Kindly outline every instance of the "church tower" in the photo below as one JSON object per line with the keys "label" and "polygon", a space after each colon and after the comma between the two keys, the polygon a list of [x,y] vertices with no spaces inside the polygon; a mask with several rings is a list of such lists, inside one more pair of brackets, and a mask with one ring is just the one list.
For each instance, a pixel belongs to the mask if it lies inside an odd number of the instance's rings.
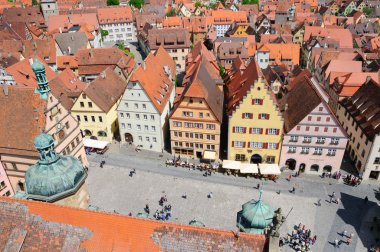
{"label": "church tower", "polygon": [[55,151],[54,142],[53,137],[47,134],[41,133],[34,139],[34,145],[39,154],[39,161],[34,165],[30,166],[25,175],[26,193],[22,198],[34,200],[54,203],[62,205],[83,208],[88,208],[89,198],[85,181],[87,177],[87,173],[78,159],[71,156],[62,156]]}
{"label": "church tower", "polygon": [[40,1],[42,11],[45,21],[46,24],[48,24],[48,17],[50,16],[54,16],[59,15],[59,13],[58,4],[56,0],[41,0],[41,3]]}
{"label": "church tower", "polygon": [[35,91],[35,93],[39,93],[41,97],[41,99],[46,100],[48,97],[48,93],[50,92],[50,88],[46,77],[45,67],[36,57],[34,60],[32,66],[31,64],[32,69],[35,74],[38,84],[38,86]]}

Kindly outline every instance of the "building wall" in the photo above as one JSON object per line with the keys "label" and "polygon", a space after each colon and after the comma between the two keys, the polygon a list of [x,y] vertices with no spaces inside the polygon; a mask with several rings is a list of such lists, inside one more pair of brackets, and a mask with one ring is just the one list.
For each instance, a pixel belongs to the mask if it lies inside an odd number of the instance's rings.
{"label": "building wall", "polygon": [[[8,177],[4,168],[1,161],[0,163],[0,196],[9,196],[13,195],[13,190],[8,178]],[[1,158],[0,157],[0,162],[1,160]]]}
{"label": "building wall", "polygon": [[[303,165],[305,173],[312,174],[321,174],[326,170],[327,166],[331,166],[331,172],[336,172],[340,169],[345,150],[347,143],[347,138],[343,130],[329,109],[327,104],[321,103],[293,129],[284,136],[280,164],[281,167],[286,167],[288,159],[293,159],[296,161],[294,169],[298,171]],[[321,149],[320,155],[315,153],[317,148]],[[318,170],[316,170],[316,166],[312,167],[314,164],[318,165]],[[296,141],[292,137],[299,137]],[[339,143],[332,143],[337,140]],[[318,136],[320,141],[318,143]],[[310,142],[306,138],[309,138]]]}
{"label": "building wall", "polygon": [[87,185],[85,182],[78,190],[76,193],[68,197],[62,199],[58,201],[54,202],[54,204],[72,207],[80,208],[84,209],[88,209],[89,204],[89,200],[90,196],[89,197]]}
{"label": "building wall", "polygon": [[166,50],[171,57],[172,57],[176,64],[177,72],[178,73],[183,72],[185,71],[186,61],[186,57],[190,50],[189,48],[181,48],[177,49],[166,49]]}
{"label": "building wall", "polygon": [[232,23],[230,24],[213,24],[213,27],[215,27],[217,33],[217,37],[224,37],[225,35],[225,34],[230,27]]}
{"label": "building wall", "polygon": [[55,140],[55,147],[57,152],[66,155],[71,155],[78,158],[84,166],[88,166],[88,163],[85,151],[78,121],[69,113],[51,93],[49,93],[47,107],[45,130],[46,133],[52,135]]}
{"label": "building wall", "polygon": [[[376,135],[374,140],[369,154],[367,160],[366,165],[365,163],[364,173],[363,177],[366,179],[368,178],[380,180],[380,134]],[[371,177],[370,176],[371,172],[373,173]]]}
{"label": "building wall", "polygon": [[[86,138],[95,137],[99,140],[112,141],[114,133],[118,130],[117,115],[116,109],[118,104],[118,102],[115,103],[107,113],[103,112],[89,97],[83,96],[83,92],[78,98],[73,107],[71,111],[73,116],[79,121],[80,127],[83,133]],[[103,131],[106,132],[107,136],[100,136],[99,133]],[[90,108],[90,102],[93,105]],[[81,107],[81,103],[83,103],[83,107]],[[86,135],[86,132],[91,133]]]}
{"label": "building wall", "polygon": [[261,69],[266,69],[268,67],[269,61],[269,52],[264,52],[256,51],[256,61]]}
{"label": "building wall", "polygon": [[350,157],[353,161],[358,172],[363,174],[363,179],[368,179],[371,170],[375,170],[378,165],[374,164],[374,160],[379,154],[379,137],[375,137],[375,143],[369,140],[362,130],[343,106],[338,105],[337,113],[337,117],[342,126],[342,128],[346,130],[349,140],[347,147],[347,151]]}
{"label": "building wall", "polygon": [[[235,112],[229,117],[228,130],[228,160],[235,160],[250,162],[251,157],[256,154],[260,155],[263,163],[265,162],[269,162],[278,164],[280,157],[281,141],[281,137],[283,129],[283,122],[282,117],[277,108],[265,84],[261,78],[251,86],[251,89],[241,102],[236,108]],[[263,113],[270,114],[269,119],[259,119],[259,114]],[[262,104],[252,105],[252,99],[262,99]],[[270,135],[269,131],[266,131],[270,128],[279,130],[276,134]],[[259,133],[255,133],[250,130],[250,128],[258,128],[262,129]],[[252,118],[247,117],[243,118],[243,113],[252,113]],[[241,134],[236,127],[244,127],[245,129]],[[250,142],[260,143],[252,146]],[[243,142],[244,146],[242,146],[236,142]],[[277,145],[275,147],[272,143]]]}
{"label": "building wall", "polygon": [[161,152],[164,147],[163,126],[160,113],[157,110],[144,90],[138,82],[130,82],[123,96],[118,109],[118,119],[122,143],[127,143],[126,134],[132,135],[134,145],[140,145],[142,149],[153,150],[151,151]]}
{"label": "building wall", "polygon": [[106,30],[110,33],[108,35],[104,37],[104,43],[115,43],[118,41],[124,41],[124,43],[133,42],[137,41],[136,34],[136,29],[133,22],[125,22],[121,23],[116,23],[102,24],[100,25],[101,29]]}
{"label": "building wall", "polygon": [[21,190],[23,188],[20,188],[19,183],[20,181],[23,185],[25,181],[24,179],[25,175],[25,174],[30,165],[32,165],[36,163],[39,157],[35,156],[36,157],[30,156],[22,156],[6,154],[2,154],[0,157],[1,157],[1,163],[5,171],[9,181],[10,185],[11,186],[7,188],[10,192],[10,196],[14,195],[14,193]]}
{"label": "building wall", "polygon": [[[170,117],[170,127],[171,149],[173,154],[189,155],[195,158],[203,155],[206,150],[215,151],[217,159],[219,157],[220,139],[220,123],[214,115],[204,99],[185,97]],[[189,123],[196,123],[202,125],[202,128],[188,127],[184,126]],[[212,129],[208,129],[206,124],[212,124],[216,128]],[[184,112],[193,112],[192,116],[184,116]]]}

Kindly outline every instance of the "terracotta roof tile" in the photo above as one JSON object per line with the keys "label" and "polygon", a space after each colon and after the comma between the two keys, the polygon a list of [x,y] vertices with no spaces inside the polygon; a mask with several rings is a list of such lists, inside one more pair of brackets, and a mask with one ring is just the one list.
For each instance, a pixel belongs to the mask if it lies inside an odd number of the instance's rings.
{"label": "terracotta roof tile", "polygon": [[[141,66],[131,75],[130,81],[135,82],[139,82],[140,84],[147,94],[159,113],[162,113],[169,100],[171,94],[174,87],[173,82],[174,81],[176,68],[173,60],[163,47],[160,47],[155,54],[149,54],[145,60],[145,67]],[[165,64],[168,68],[169,74],[165,72]]]}
{"label": "terracotta roof tile", "polygon": [[25,40],[23,41],[24,49],[23,54],[24,58],[28,59],[29,58],[34,57],[34,47],[38,57],[44,59],[45,62],[49,64],[56,64],[56,50],[54,40],[51,38],[49,36],[47,40],[36,39],[34,40]]}
{"label": "terracotta roof tile", "polygon": [[[10,154],[32,156],[37,157],[38,155],[33,143],[34,139],[39,133],[39,132],[45,128],[45,117],[44,113],[46,104],[46,100],[40,99],[40,95],[35,93],[35,88],[25,87],[10,86],[6,87],[8,91],[8,96],[5,91],[1,89],[0,96],[0,108],[1,106],[0,115],[0,132],[8,132],[5,134],[0,134],[0,153],[6,153]],[[12,128],[8,126],[12,124]]]}
{"label": "terracotta roof tile", "polygon": [[53,16],[49,16],[49,21],[48,32],[51,34],[55,32],[59,32],[59,29],[65,30],[70,28],[75,25],[80,26],[87,24],[92,26],[96,29],[99,27],[97,15],[96,13],[86,13],[82,14],[62,15]]}
{"label": "terracotta roof tile", "polygon": [[325,28],[317,26],[306,26],[305,29],[304,37],[304,41],[308,41],[311,37],[319,37],[330,38],[334,40],[339,41],[339,44],[341,48],[352,48],[353,46],[353,42],[352,44],[353,39],[352,34],[348,29],[343,29],[339,27],[329,28]]}
{"label": "terracotta roof tile", "polygon": [[169,222],[156,221],[119,215],[67,207],[34,201],[26,201],[0,197],[0,218],[4,232],[0,236],[0,250],[7,243],[11,233],[18,229],[28,231],[23,247],[30,250],[43,251],[62,251],[63,246],[71,244],[76,247],[75,251],[152,251],[176,251],[187,250],[228,252],[233,251],[250,251],[263,252],[266,239],[264,235],[256,235],[241,233],[239,239],[235,238],[233,232],[224,230],[182,225]]}
{"label": "terracotta roof tile", "polygon": [[133,18],[132,11],[131,7],[127,6],[121,6],[119,7],[112,7],[102,8],[98,9],[98,19],[100,24],[125,23],[123,22],[133,22]]}
{"label": "terracotta roof tile", "polygon": [[107,68],[98,78],[91,82],[89,86],[83,91],[102,111],[107,112],[111,109],[113,105],[117,102],[124,92],[127,85],[127,83],[116,74],[112,68]]}
{"label": "terracotta roof tile", "polygon": [[[16,85],[36,88],[37,86],[37,81],[34,73],[31,67],[30,63],[28,59],[25,59],[9,67],[4,70],[8,73],[12,75],[16,82]],[[54,71],[45,63],[45,61],[38,57],[37,56],[38,59],[45,67],[46,76],[48,81],[52,80],[56,75]]]}
{"label": "terracotta roof tile", "polygon": [[67,68],[73,69],[77,69],[78,68],[78,64],[77,60],[75,56],[57,56],[57,69],[59,70],[63,70]]}

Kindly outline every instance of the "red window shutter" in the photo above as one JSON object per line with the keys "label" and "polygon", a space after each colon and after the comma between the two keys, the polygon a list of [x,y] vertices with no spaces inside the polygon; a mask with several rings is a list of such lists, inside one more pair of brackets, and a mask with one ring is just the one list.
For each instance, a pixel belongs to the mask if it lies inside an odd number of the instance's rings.
{"label": "red window shutter", "polygon": [[260,105],[263,105],[263,99],[260,99]]}
{"label": "red window shutter", "polygon": [[276,149],[280,148],[279,147],[279,143],[276,144]]}
{"label": "red window shutter", "polygon": [[243,148],[247,147],[246,146],[246,142],[243,142]]}
{"label": "red window shutter", "polygon": [[254,99],[252,99],[252,105],[254,105]]}
{"label": "red window shutter", "polygon": [[244,127],[244,131],[242,132],[246,133],[246,127]]}
{"label": "red window shutter", "polygon": [[266,128],[266,133],[264,134],[268,135],[268,128]]}
{"label": "red window shutter", "polygon": [[233,133],[235,133],[235,127],[233,127],[232,130]]}
{"label": "red window shutter", "polygon": [[260,128],[260,134],[263,134],[263,128]]}
{"label": "red window shutter", "polygon": [[268,114],[267,118],[269,121],[270,117],[270,114]]}
{"label": "red window shutter", "polygon": [[267,149],[268,147],[268,143],[263,143],[263,149]]}
{"label": "red window shutter", "polygon": [[249,134],[253,133],[252,132],[252,128],[249,128]]}
{"label": "red window shutter", "polygon": [[234,141],[232,141],[231,144],[232,147],[234,147]]}
{"label": "red window shutter", "polygon": [[250,119],[253,119],[253,113],[250,113]]}
{"label": "red window shutter", "polygon": [[335,134],[337,130],[337,128],[334,128],[333,131]]}
{"label": "red window shutter", "polygon": [[245,113],[242,113],[242,118],[245,119]]}
{"label": "red window shutter", "polygon": [[280,131],[278,128],[276,131],[276,135],[279,135]]}
{"label": "red window shutter", "polygon": [[258,117],[258,119],[261,119],[261,114],[259,114]]}

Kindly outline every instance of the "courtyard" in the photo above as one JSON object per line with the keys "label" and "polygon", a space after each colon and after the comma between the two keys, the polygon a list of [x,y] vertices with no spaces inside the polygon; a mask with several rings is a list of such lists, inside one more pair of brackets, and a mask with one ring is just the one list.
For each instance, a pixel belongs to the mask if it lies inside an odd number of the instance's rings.
{"label": "courtyard", "polygon": [[[285,177],[289,174],[283,174],[277,183],[248,178],[228,176],[221,174],[214,174],[209,177],[204,177],[200,171],[165,166],[165,154],[149,153],[137,153],[132,151],[124,153],[112,151],[104,157],[98,156],[89,156],[90,166],[87,182],[89,186],[90,203],[105,211],[136,215],[140,212],[144,212],[145,205],[149,203],[151,215],[157,210],[162,210],[157,201],[166,194],[168,200],[167,204],[172,204],[172,217],[169,221],[187,224],[194,219],[203,222],[207,227],[224,229],[236,231],[236,213],[241,210],[241,205],[252,199],[258,199],[260,193],[255,187],[259,182],[263,191],[263,201],[275,208],[281,207],[284,215],[288,217],[280,230],[282,236],[291,232],[294,226],[300,223],[311,229],[313,235],[317,235],[317,243],[312,247],[312,251],[367,251],[370,245],[374,243],[374,238],[370,231],[371,223],[374,216],[379,213],[378,199],[375,194],[378,188],[373,184],[365,182],[358,187],[351,187],[331,179],[323,179],[315,176],[305,175],[286,181]],[[352,245],[342,244],[340,249],[333,247],[332,242],[336,239],[344,239],[338,234],[344,230],[354,234]],[[334,192],[341,200],[340,204],[328,203],[329,199],[328,195]],[[100,160],[107,161],[103,169],[99,167]],[[288,192],[293,186],[297,187],[295,194]],[[370,201],[365,205],[363,199],[367,195]],[[130,177],[131,169],[136,169],[136,174]],[[321,198],[322,207],[314,204]],[[282,251],[293,251],[288,247],[284,247]],[[207,196],[211,191],[213,195],[212,199]],[[187,199],[181,197],[186,193]]]}

